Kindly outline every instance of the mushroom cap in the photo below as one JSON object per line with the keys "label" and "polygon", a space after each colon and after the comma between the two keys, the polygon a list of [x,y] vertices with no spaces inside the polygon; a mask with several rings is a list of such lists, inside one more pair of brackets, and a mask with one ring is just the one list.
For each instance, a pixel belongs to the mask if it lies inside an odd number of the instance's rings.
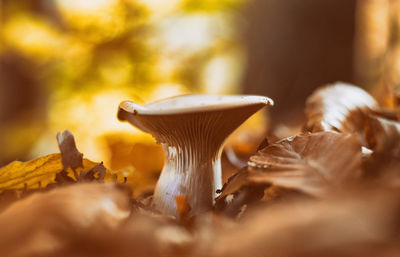
{"label": "mushroom cap", "polygon": [[253,105],[273,105],[273,100],[265,96],[249,95],[218,95],[196,94],[190,94],[188,95],[183,95],[169,98],[158,101],[142,106],[129,101],[122,102],[119,106],[120,111],[141,115],[167,115],[188,113],[201,112],[215,111],[234,108],[247,107]]}

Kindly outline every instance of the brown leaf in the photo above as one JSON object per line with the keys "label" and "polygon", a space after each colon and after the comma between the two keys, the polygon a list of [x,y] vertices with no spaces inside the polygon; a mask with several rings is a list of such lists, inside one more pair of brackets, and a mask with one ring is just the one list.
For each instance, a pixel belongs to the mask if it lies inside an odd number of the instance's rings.
{"label": "brown leaf", "polygon": [[245,167],[240,170],[228,179],[227,183],[224,184],[221,190],[218,191],[220,194],[217,199],[224,198],[229,195],[237,192],[243,187],[249,184],[248,177],[248,172],[247,167]]}
{"label": "brown leaf", "polygon": [[320,196],[335,187],[340,186],[360,176],[361,154],[361,146],[355,135],[348,135],[331,132],[318,132],[318,133],[299,135],[284,139],[265,148],[250,158],[249,165],[249,173],[248,180],[253,183],[273,184],[279,186],[298,190],[316,196]]}
{"label": "brown leaf", "polygon": [[400,159],[400,123],[398,122],[378,117],[370,116],[367,121],[366,132],[367,136],[367,140],[369,148],[374,150],[375,153],[384,153],[389,155],[395,158]]}
{"label": "brown leaf", "polygon": [[222,229],[206,228],[208,231],[207,238],[200,242],[200,253],[196,256],[229,256],[233,257],[246,256],[278,256],[282,257],[341,256],[398,256],[400,252],[398,245],[399,235],[399,221],[398,212],[400,205],[400,190],[375,189],[368,188],[361,190],[343,191],[334,196],[330,196],[322,201],[299,201],[288,204],[279,204],[255,209],[246,215],[237,226],[226,226]]}
{"label": "brown leaf", "polygon": [[216,200],[215,209],[217,213],[220,213],[228,217],[235,218],[241,218],[250,205],[252,207],[264,197],[264,190],[269,186],[264,184],[250,184],[243,187],[234,193],[223,197],[218,197]]}
{"label": "brown leaf", "polygon": [[251,175],[249,175],[248,167],[245,167],[229,179],[224,185],[221,190],[221,194],[216,198],[215,209],[216,212],[232,218],[241,218],[250,208],[255,208],[259,205],[268,205],[286,201],[286,202],[304,198],[308,198],[308,196],[297,191],[276,186],[271,185],[268,183],[254,183],[249,179]]}
{"label": "brown leaf", "polygon": [[[56,174],[55,181],[57,185],[60,185],[74,183],[76,182],[72,177],[68,176],[68,172],[67,172],[64,170],[62,170],[62,171]],[[55,184],[54,186],[56,186]]]}
{"label": "brown leaf", "polygon": [[65,130],[62,134],[58,133],[57,134],[57,138],[58,144],[62,157],[62,161],[65,171],[69,168],[75,170],[80,167],[83,167],[83,154],[79,152],[77,148],[76,147],[74,136],[72,134],[69,130]]}
{"label": "brown leaf", "polygon": [[[295,197],[304,197],[305,195],[296,193],[292,189],[316,196],[320,196],[330,189],[346,182],[360,175],[361,155],[361,148],[356,138],[349,135],[344,135],[333,132],[320,132],[313,134],[300,135],[282,140],[266,147],[256,155],[250,158],[250,167],[244,168],[231,177],[220,191],[221,194],[217,197],[215,207],[216,211],[228,216],[234,217],[241,213],[244,206],[254,203],[263,199],[263,203],[284,199],[291,199]],[[286,189],[271,187],[274,192],[273,198],[264,192],[272,184]]]}
{"label": "brown leaf", "polygon": [[352,85],[339,82],[335,84],[326,86],[318,89],[307,99],[305,111],[306,119],[306,123],[303,128],[304,131],[316,132],[323,131],[332,131],[348,133],[358,133],[360,141],[363,142],[364,123],[370,110],[377,107],[375,99],[362,89]]}
{"label": "brown leaf", "polygon": [[366,131],[368,145],[373,151],[372,155],[368,158],[364,164],[364,168],[367,176],[374,179],[379,178],[391,184],[396,184],[400,186],[400,123],[395,121],[388,120],[381,118],[372,116],[367,120]]}
{"label": "brown leaf", "polygon": [[[83,238],[85,234],[102,232],[109,233],[120,226],[120,224],[128,218],[130,213],[129,196],[126,191],[121,189],[115,185],[106,183],[86,183],[57,188],[47,192],[34,194],[14,203],[0,214],[0,256],[47,256],[50,249],[53,256],[60,256],[71,243],[75,244],[76,254],[85,243]],[[81,238],[79,244],[77,238]],[[72,256],[82,256],[74,254]]]}
{"label": "brown leaf", "polygon": [[82,171],[79,178],[80,181],[95,181],[95,180],[99,181],[103,181],[105,177],[106,173],[106,169],[103,164],[104,163],[100,163],[88,170]]}
{"label": "brown leaf", "polygon": [[17,190],[7,190],[0,193],[0,212],[7,207],[12,203],[20,198],[20,195]]}
{"label": "brown leaf", "polygon": [[[83,158],[83,154],[78,151],[73,134],[69,130],[65,130],[62,134],[58,133],[57,135],[57,139],[62,158],[63,168],[64,166],[64,171],[57,176],[56,182],[68,183],[74,181],[68,178],[72,176],[72,174],[68,174],[71,168],[76,181],[104,181],[107,171],[103,164],[104,163],[97,163]],[[109,179],[113,176],[108,176]]]}
{"label": "brown leaf", "polygon": [[77,183],[72,185],[59,188],[47,192],[37,193],[15,203],[2,213],[0,213],[0,256],[119,256],[124,257],[133,256],[188,256],[188,252],[192,251],[193,236],[174,219],[148,212],[131,212],[130,195],[129,191],[124,187],[108,183]]}
{"label": "brown leaf", "polygon": [[264,190],[268,185],[263,185],[251,184],[248,179],[248,173],[247,166],[232,176],[228,180],[220,191],[220,195],[216,199],[215,208],[216,212],[221,213],[229,217],[238,217],[243,211],[246,207],[244,206],[260,200],[264,195]]}
{"label": "brown leaf", "polygon": [[386,119],[394,121],[398,121],[398,115],[397,111],[390,109],[389,109],[382,107],[378,107],[376,108],[371,110],[371,115],[372,115]]}

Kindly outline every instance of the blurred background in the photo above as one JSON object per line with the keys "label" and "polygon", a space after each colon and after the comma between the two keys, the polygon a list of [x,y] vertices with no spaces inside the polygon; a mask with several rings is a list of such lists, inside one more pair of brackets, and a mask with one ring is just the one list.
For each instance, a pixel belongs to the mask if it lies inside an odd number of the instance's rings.
{"label": "blurred background", "polygon": [[116,113],[119,102],[130,99],[142,104],[177,94],[196,93],[230,94],[241,93],[266,95],[274,99],[276,104],[269,112],[261,112],[241,127],[228,142],[228,156],[233,164],[236,156],[247,156],[253,153],[267,133],[290,134],[290,128],[302,124],[304,100],[314,89],[324,84],[339,81],[354,83],[369,90],[385,105],[393,105],[399,98],[396,89],[400,82],[400,1],[395,0],[204,0],[89,0],[0,0],[0,166],[17,159],[26,160],[58,151],[55,134],[68,128],[75,136],[78,147],[85,157],[97,161],[103,160],[111,170],[121,172],[139,181],[153,181],[163,165],[163,153],[151,137],[116,119]]}

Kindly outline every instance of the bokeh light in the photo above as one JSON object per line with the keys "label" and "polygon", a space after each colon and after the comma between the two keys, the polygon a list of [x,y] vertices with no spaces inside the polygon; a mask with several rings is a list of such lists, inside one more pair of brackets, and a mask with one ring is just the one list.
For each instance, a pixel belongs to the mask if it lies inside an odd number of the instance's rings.
{"label": "bokeh light", "polygon": [[[244,58],[243,50],[238,35],[239,29],[234,28],[239,20],[237,13],[246,1],[235,0],[212,1],[202,4],[192,1],[176,0],[172,1],[98,0],[91,1],[69,0],[56,0],[25,4],[13,1],[3,2],[2,52],[14,59],[20,58],[24,74],[26,69],[35,74],[35,92],[43,96],[40,107],[36,108],[38,103],[34,101],[28,110],[14,110],[14,122],[5,122],[1,129],[0,142],[14,146],[0,150],[3,163],[16,159],[29,159],[58,151],[55,136],[57,132],[69,129],[75,135],[78,147],[88,159],[102,161],[113,170],[122,172],[141,180],[140,186],[146,187],[146,175],[150,186],[162,166],[162,153],[152,138],[126,123],[116,120],[117,104],[128,99],[144,103],[175,95],[190,93],[238,93]],[[33,88],[28,82],[19,88]],[[34,117],[27,123],[26,116]]]}
{"label": "bokeh light", "polygon": [[[306,13],[315,8],[320,8],[321,13],[331,13],[323,5],[302,5],[303,9],[295,10],[282,3],[264,6],[265,2],[248,0],[175,0],[171,1],[153,0],[91,0],[21,1],[5,0],[1,2],[0,57],[2,68],[0,75],[0,165],[16,159],[26,160],[58,151],[55,136],[57,132],[69,129],[75,135],[79,149],[89,158],[95,161],[104,161],[107,166],[138,175],[145,165],[133,157],[146,149],[153,151],[156,165],[149,168],[151,174],[161,166],[158,160],[163,158],[153,139],[129,125],[118,121],[116,115],[118,103],[129,99],[142,104],[175,95],[193,93],[233,94],[245,92],[269,95],[277,102],[272,118],[295,123],[303,117],[299,113],[303,109],[287,111],[289,107],[303,105],[305,97],[326,78],[340,80],[349,74],[354,75],[356,84],[371,89],[384,106],[395,107],[400,79],[400,44],[398,39],[400,19],[398,1],[371,1],[358,3],[354,12],[349,15],[354,24],[344,24],[355,28],[349,41],[353,46],[339,46],[325,35],[322,27],[310,23],[309,16],[293,15],[302,12]],[[264,137],[270,119],[266,113],[259,113],[230,139],[228,146],[245,155]],[[332,48],[331,58],[342,55],[336,62],[326,59]],[[351,9],[353,5],[339,4],[337,8]],[[310,43],[305,35],[315,35],[315,42]],[[318,50],[306,48],[313,44],[324,47]],[[299,30],[286,29],[298,22]],[[327,69],[316,60],[336,68]],[[266,11],[258,18],[258,14],[263,7]],[[248,148],[246,141],[255,144]],[[346,69],[353,65],[354,72]],[[276,124],[277,129],[286,125]],[[126,149],[126,154],[117,148]],[[304,50],[291,50],[298,47]]]}

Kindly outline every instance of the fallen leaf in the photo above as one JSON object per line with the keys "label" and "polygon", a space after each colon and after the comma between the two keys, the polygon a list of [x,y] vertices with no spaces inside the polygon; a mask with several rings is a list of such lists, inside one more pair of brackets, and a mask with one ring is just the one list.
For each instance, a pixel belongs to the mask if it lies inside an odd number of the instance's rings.
{"label": "fallen leaf", "polygon": [[149,212],[143,213],[132,211],[130,204],[130,194],[126,187],[110,183],[76,183],[72,185],[58,188],[53,190],[34,194],[13,204],[0,215],[0,256],[86,256],[119,256],[124,257],[133,256],[186,256],[193,251],[193,236],[185,227],[180,225],[175,219]]}
{"label": "fallen leaf", "polygon": [[295,197],[302,197],[306,196],[296,191],[271,185],[268,183],[254,183],[249,179],[251,175],[249,174],[248,167],[245,167],[230,178],[220,191],[220,195],[216,198],[215,209],[216,212],[232,218],[239,218],[250,208],[256,207],[258,202],[262,202],[263,205],[270,204],[285,200],[290,200]]}
{"label": "fallen leaf", "polygon": [[[69,173],[64,170],[62,170],[62,171],[56,174],[55,181],[56,182],[54,186],[69,184],[77,182],[73,179],[73,178],[68,175],[68,174]],[[51,186],[50,184],[49,186]]]}
{"label": "fallen leaf", "polygon": [[[83,158],[83,154],[79,152],[76,146],[75,140],[73,134],[69,130],[65,130],[62,134],[58,133],[57,136],[58,145],[61,153],[63,166],[64,167],[63,172],[58,175],[56,182],[60,182],[67,183],[75,181],[103,181],[106,176],[107,170],[104,166],[102,162],[98,163]],[[111,175],[107,176],[108,180],[117,180]],[[74,177],[73,180],[67,178],[69,177]]]}
{"label": "fallen leaf", "polygon": [[69,130],[65,130],[62,134],[58,133],[57,134],[57,138],[58,144],[62,157],[62,161],[65,171],[69,168],[75,170],[80,167],[83,168],[83,154],[78,151],[76,145],[75,140],[72,134]]}
{"label": "fallen leaf", "polygon": [[367,121],[366,131],[367,137],[368,146],[376,153],[384,153],[389,155],[395,158],[400,159],[400,123],[395,121],[385,119],[380,117],[370,116]]}
{"label": "fallen leaf", "polygon": [[16,190],[6,190],[0,193],[0,212],[2,211],[12,203],[20,198],[20,195],[18,191]]}
{"label": "fallen leaf", "polygon": [[379,117],[390,120],[394,121],[398,121],[398,115],[397,111],[391,109],[380,107],[376,107],[375,109],[371,109],[371,115]]}
{"label": "fallen leaf", "polygon": [[238,189],[238,190],[233,193],[219,197],[216,200],[215,207],[215,211],[224,215],[228,217],[235,218],[240,218],[245,212],[249,206],[261,200],[264,196],[264,191],[268,186],[261,184],[254,184],[250,183]]}
{"label": "fallen leaf", "polygon": [[373,150],[372,154],[367,159],[364,164],[365,173],[368,178],[379,179],[387,183],[400,185],[400,123],[395,121],[388,120],[380,117],[370,116],[367,122],[365,129],[369,148]]}
{"label": "fallen leaf", "polygon": [[49,187],[55,187],[57,185],[72,183],[78,181],[88,181],[103,180],[107,171],[102,163],[98,163],[82,158],[82,154],[77,150],[73,135],[68,130],[61,134],[58,132],[57,137],[59,144],[61,154],[53,154],[41,157],[30,161],[24,162],[15,161],[1,168],[0,169],[0,192],[7,190],[24,190],[25,193],[30,190]]}
{"label": "fallen leaf", "polygon": [[220,193],[220,195],[216,198],[219,199],[224,198],[229,195],[232,194],[236,193],[238,191],[244,186],[248,185],[248,179],[247,181],[248,176],[248,172],[247,167],[244,167],[228,179],[227,183],[224,184],[221,190],[220,190],[216,193]]}
{"label": "fallen leaf", "polygon": [[179,218],[183,220],[187,218],[189,218],[189,214],[191,210],[191,207],[188,201],[187,197],[183,196],[175,196],[175,200],[179,217]]}
{"label": "fallen leaf", "polygon": [[216,229],[211,226],[206,228],[208,232],[207,236],[200,242],[199,251],[196,256],[213,256],[217,257],[228,256],[234,257],[245,256],[272,256],[289,257],[296,256],[300,257],[309,256],[347,256],[396,256],[400,255],[398,227],[399,218],[398,211],[400,204],[400,190],[364,188],[359,190],[343,191],[322,200],[306,200],[257,208],[251,211],[235,226],[226,226],[221,229]]}
{"label": "fallen leaf", "polygon": [[15,161],[1,168],[0,169],[0,191],[6,190],[25,189],[31,189],[45,187],[50,183],[54,182],[55,177],[57,173],[62,171],[63,169],[62,159],[60,154],[53,154],[45,156],[26,162]]}
{"label": "fallen leaf", "polygon": [[[13,204],[0,214],[0,225],[2,228],[0,232],[0,256],[45,256],[51,252],[53,256],[60,256],[66,248],[78,238],[93,231],[95,233],[101,231],[104,233],[112,231],[118,228],[122,222],[130,216],[129,195],[126,190],[123,190],[114,184],[104,183],[87,183],[61,187],[47,192],[37,193],[18,201]],[[85,241],[80,241],[80,245],[85,245]],[[79,249],[77,242],[75,248]]]}
{"label": "fallen leaf", "polygon": [[361,146],[356,136],[347,134],[342,134],[334,132],[318,132],[318,133],[299,135],[292,137],[286,138],[263,149],[249,159],[249,167],[248,180],[253,183],[270,184],[278,186],[298,190],[316,196],[321,196],[331,189],[340,186],[360,177],[361,155]]}
{"label": "fallen leaf", "polygon": [[104,181],[104,180],[106,173],[106,169],[103,164],[104,163],[100,163],[90,169],[82,171],[79,177],[79,180],[82,181]]}
{"label": "fallen leaf", "polygon": [[305,111],[306,121],[302,131],[316,132],[323,131],[333,131],[347,133],[357,133],[361,142],[364,143],[364,127],[365,121],[370,110],[377,107],[377,103],[374,98],[361,88],[348,84],[338,82],[338,83],[326,86],[318,89],[307,99]]}

